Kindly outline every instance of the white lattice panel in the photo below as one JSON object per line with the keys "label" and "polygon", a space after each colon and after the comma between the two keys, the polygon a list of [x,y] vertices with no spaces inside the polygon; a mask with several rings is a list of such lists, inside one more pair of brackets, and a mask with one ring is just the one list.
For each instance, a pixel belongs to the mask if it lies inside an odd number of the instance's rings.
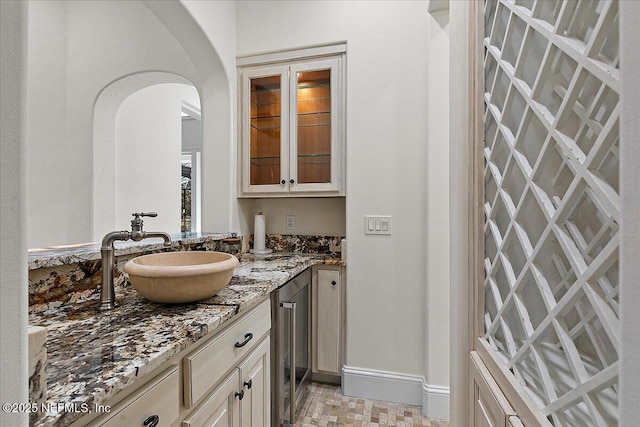
{"label": "white lattice panel", "polygon": [[618,174],[619,162],[619,98],[618,1],[486,0],[485,5],[485,172],[485,338],[554,426],[617,426],[618,358],[620,344],[618,258],[620,206]]}

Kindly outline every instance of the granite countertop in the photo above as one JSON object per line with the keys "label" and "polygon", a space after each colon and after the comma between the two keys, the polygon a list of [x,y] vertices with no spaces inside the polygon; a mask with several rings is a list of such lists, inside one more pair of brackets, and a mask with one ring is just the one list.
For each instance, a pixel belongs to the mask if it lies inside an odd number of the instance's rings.
{"label": "granite countertop", "polygon": [[115,395],[164,363],[235,316],[248,310],[266,298],[268,294],[313,264],[328,264],[341,265],[341,260],[317,254],[304,254],[279,253],[263,256],[245,255],[235,270],[229,285],[212,298],[191,304],[165,305],[151,302],[141,297],[130,287],[119,289],[116,296],[121,305],[108,313],[96,313],[99,297],[76,304],[31,314],[29,318],[30,325],[47,327],[47,402],[52,408],[35,421],[34,426],[65,426],[80,418],[82,413],[67,410],[72,407],[80,408],[84,404],[91,408],[98,404],[103,404]]}
{"label": "granite countertop", "polygon": [[[100,251],[101,245],[100,241],[80,244],[29,249],[28,256],[28,269],[32,270],[45,267],[51,267],[87,261],[98,260],[102,257]],[[115,256],[128,255],[167,248],[162,238],[149,238],[139,242],[131,241],[114,241]],[[220,233],[199,232],[195,233],[181,233],[171,234],[172,246],[192,244],[238,237],[236,233]]]}

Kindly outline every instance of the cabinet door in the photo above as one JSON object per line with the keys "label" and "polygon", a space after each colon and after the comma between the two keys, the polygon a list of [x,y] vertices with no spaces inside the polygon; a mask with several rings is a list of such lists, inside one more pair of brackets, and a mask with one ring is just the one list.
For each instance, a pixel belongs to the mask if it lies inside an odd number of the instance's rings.
{"label": "cabinet door", "polygon": [[341,108],[341,58],[291,64],[290,71],[290,150],[290,192],[340,192],[342,178],[341,169],[342,156],[340,150],[340,143],[342,128],[340,120]]}
{"label": "cabinet door", "polygon": [[474,390],[473,427],[505,427],[509,426],[509,418],[516,416],[515,412],[492,377],[488,370],[476,352],[471,352],[470,356],[471,360],[470,362]]}
{"label": "cabinet door", "polygon": [[268,426],[270,421],[270,341],[267,337],[260,346],[245,360],[240,367],[240,372],[244,394],[241,404],[241,423],[242,427],[259,427]]}
{"label": "cabinet door", "polygon": [[242,71],[242,112],[242,139],[242,192],[247,193],[276,193],[287,192],[290,184],[289,161],[288,157],[289,107],[288,67],[282,66],[246,69]]}
{"label": "cabinet door", "polygon": [[240,396],[237,394],[241,392],[239,370],[236,368],[231,374],[224,379],[221,383],[182,423],[182,427],[240,427]]}
{"label": "cabinet door", "polygon": [[334,270],[327,270],[318,268],[315,290],[314,316],[315,324],[315,332],[314,371],[339,375],[341,368],[341,340],[342,318],[341,278],[340,271]]}

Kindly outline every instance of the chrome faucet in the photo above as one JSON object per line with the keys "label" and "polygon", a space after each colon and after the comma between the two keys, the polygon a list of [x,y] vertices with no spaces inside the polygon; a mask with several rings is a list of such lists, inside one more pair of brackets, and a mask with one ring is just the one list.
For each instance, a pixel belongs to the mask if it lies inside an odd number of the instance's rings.
{"label": "chrome faucet", "polygon": [[129,240],[138,241],[148,238],[163,237],[165,246],[171,246],[171,238],[166,232],[147,232],[143,231],[143,222],[141,217],[157,217],[157,212],[151,212],[133,213],[134,218],[131,222],[131,231],[119,231],[111,232],[105,235],[102,241],[101,249],[102,269],[101,301],[100,310],[102,311],[112,309],[118,305],[115,299],[115,293],[113,277],[114,259],[114,248],[113,243],[116,241],[125,241]]}

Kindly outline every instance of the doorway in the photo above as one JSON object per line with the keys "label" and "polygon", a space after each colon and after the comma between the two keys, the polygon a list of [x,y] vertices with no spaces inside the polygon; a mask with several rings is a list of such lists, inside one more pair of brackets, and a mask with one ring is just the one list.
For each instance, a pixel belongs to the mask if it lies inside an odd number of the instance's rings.
{"label": "doorway", "polygon": [[182,145],[181,168],[181,233],[197,232],[201,231],[201,169],[202,137],[200,113],[199,108],[183,100],[182,107]]}

